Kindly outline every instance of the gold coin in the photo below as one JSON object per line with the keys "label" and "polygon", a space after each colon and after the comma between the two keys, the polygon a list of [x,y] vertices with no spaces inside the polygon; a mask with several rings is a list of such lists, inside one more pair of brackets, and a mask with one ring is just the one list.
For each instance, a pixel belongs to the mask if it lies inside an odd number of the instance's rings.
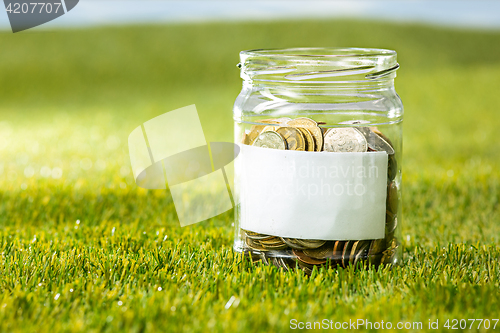
{"label": "gold coin", "polygon": [[355,255],[354,262],[354,266],[356,266],[358,262],[364,260],[364,258],[366,258],[369,247],[371,243],[371,242],[367,240],[363,240],[359,246],[358,244],[357,252]]}
{"label": "gold coin", "polygon": [[397,173],[397,162],[396,158],[394,154],[390,155],[389,154],[388,165],[388,179],[389,181],[394,180],[395,177]]}
{"label": "gold coin", "polygon": [[387,210],[393,214],[397,214],[398,202],[398,190],[395,182],[393,181],[388,185],[387,200],[386,206],[387,204]]}
{"label": "gold coin", "polygon": [[308,248],[302,245],[297,243],[295,238],[287,238],[281,237],[281,238],[287,245],[293,249],[306,249]]}
{"label": "gold coin", "polygon": [[397,219],[396,214],[391,213],[389,210],[386,210],[386,233],[391,233],[396,229],[397,225]]}
{"label": "gold coin", "polygon": [[393,238],[388,247],[383,253],[383,255],[381,261],[382,264],[386,264],[391,262],[394,255],[398,247],[398,244],[395,238]]}
{"label": "gold coin", "polygon": [[346,245],[345,245],[342,253],[342,257],[341,261],[342,265],[344,268],[348,266],[349,261],[349,257],[350,251],[354,243],[354,241],[347,241]]}
{"label": "gold coin", "polygon": [[345,242],[343,241],[336,241],[334,244],[333,251],[333,255],[338,259],[340,259],[342,254],[343,248],[345,244]]}
{"label": "gold coin", "polygon": [[297,261],[298,267],[307,275],[311,275],[312,273],[312,269],[316,266],[314,265],[307,264],[299,260]]}
{"label": "gold coin", "polygon": [[283,137],[286,142],[286,145],[288,150],[292,150],[305,151],[305,140],[303,134],[297,129],[293,127],[281,127],[276,130],[277,134],[278,132]]}
{"label": "gold coin", "polygon": [[295,242],[302,246],[303,246],[310,249],[317,248],[325,244],[326,242],[326,240],[315,240],[299,239],[295,239]]}
{"label": "gold coin", "polygon": [[332,256],[333,250],[332,246],[328,244],[326,244],[316,249],[307,249],[303,250],[303,253],[310,257],[318,259],[324,259]]}
{"label": "gold coin", "polygon": [[258,241],[255,241],[249,238],[246,238],[246,242],[247,246],[255,250],[262,251],[267,251],[267,249],[266,249],[259,244]]}
{"label": "gold coin", "polygon": [[285,244],[281,239],[281,238],[274,236],[268,236],[270,237],[259,240],[260,244],[264,245],[262,246],[268,245]]}
{"label": "gold coin", "polygon": [[250,143],[248,134],[244,133],[243,134],[241,142],[242,144],[249,145]]}
{"label": "gold coin", "polygon": [[248,145],[252,145],[255,140],[260,134],[263,130],[265,126],[263,125],[252,125],[248,134],[247,135],[247,139]]}
{"label": "gold coin", "polygon": [[255,140],[252,145],[255,146],[259,147],[275,149],[284,150],[286,149],[286,144],[285,140],[281,135],[276,132],[270,131],[266,131],[268,132],[262,132]]}
{"label": "gold coin", "polygon": [[267,125],[269,126],[265,126],[262,131],[262,132],[271,131],[275,131],[280,127],[276,126],[271,126]]}
{"label": "gold coin", "polygon": [[323,147],[323,134],[322,130],[318,127],[318,125],[314,120],[307,118],[297,118],[288,122],[287,125],[290,126],[300,127],[307,128],[311,133],[314,139],[315,143],[315,151],[322,151]]}
{"label": "gold coin", "polygon": [[350,250],[349,259],[349,263],[353,263],[356,255],[358,246],[360,243],[360,241],[355,241],[353,244],[353,245]]}
{"label": "gold coin", "polygon": [[253,240],[258,240],[267,239],[274,236],[271,236],[254,232],[245,230],[244,231],[247,237]]}
{"label": "gold coin", "polygon": [[380,254],[386,247],[386,240],[384,239],[374,239],[376,240],[372,240],[369,248],[368,255],[368,256],[372,256]]}
{"label": "gold coin", "polygon": [[306,151],[315,151],[315,143],[314,138],[311,133],[307,128],[299,127],[297,127],[302,133],[305,139],[306,143]]}
{"label": "gold coin", "polygon": [[267,244],[269,245],[261,244],[261,245],[265,248],[269,250],[281,250],[287,248],[287,245],[284,243],[278,243],[276,244]]}
{"label": "gold coin", "polygon": [[338,264],[342,265],[341,264],[342,254],[343,248],[346,242],[344,241],[334,241],[333,244],[332,250],[329,257],[331,262],[330,262],[332,266],[336,266]]}
{"label": "gold coin", "polygon": [[299,250],[293,250],[293,252],[297,258],[299,260],[307,264],[314,265],[320,265],[326,263],[326,259],[318,259],[312,258],[304,254],[303,251]]}

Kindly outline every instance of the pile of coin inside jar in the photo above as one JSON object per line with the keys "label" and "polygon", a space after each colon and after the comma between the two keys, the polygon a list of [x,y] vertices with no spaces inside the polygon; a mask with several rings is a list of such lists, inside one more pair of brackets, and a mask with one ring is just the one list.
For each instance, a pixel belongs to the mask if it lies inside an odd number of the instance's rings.
{"label": "pile of coin inside jar", "polygon": [[[273,264],[286,270],[297,267],[310,274],[315,266],[346,267],[350,265],[378,265],[392,262],[398,246],[398,242],[395,236],[397,224],[398,194],[396,182],[397,166],[394,149],[390,140],[375,127],[350,127],[322,128],[320,123],[308,118],[281,118],[263,120],[259,122],[270,125],[253,125],[249,131],[243,135],[242,144],[274,149],[319,152],[358,152],[385,151],[388,155],[386,218],[385,238],[369,240],[315,240],[288,238],[263,234],[241,229],[241,235],[246,246],[245,250],[251,254],[254,259],[262,260],[266,264]],[[353,126],[360,122],[351,122]]]}

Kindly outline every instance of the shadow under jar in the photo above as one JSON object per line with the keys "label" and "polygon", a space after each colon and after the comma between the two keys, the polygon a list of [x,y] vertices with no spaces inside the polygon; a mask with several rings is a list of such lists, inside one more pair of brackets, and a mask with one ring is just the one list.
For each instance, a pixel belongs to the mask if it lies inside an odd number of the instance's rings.
{"label": "shadow under jar", "polygon": [[240,155],[235,161],[235,233],[234,250],[251,255],[255,259],[287,269],[297,267],[310,274],[315,266],[345,267],[352,265],[362,266],[399,263],[401,255],[401,164],[403,105],[393,86],[398,66],[396,52],[391,50],[355,48],[295,48],[286,49],[241,51],[239,65],[243,82],[242,90],[234,103],[235,141],[240,147]]}

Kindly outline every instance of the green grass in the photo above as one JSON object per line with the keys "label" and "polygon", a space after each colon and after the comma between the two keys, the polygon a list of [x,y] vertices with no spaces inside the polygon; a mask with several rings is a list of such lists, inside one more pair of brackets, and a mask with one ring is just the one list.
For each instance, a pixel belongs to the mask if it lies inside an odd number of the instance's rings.
{"label": "green grass", "polygon": [[[429,320],[439,320],[441,329],[446,319],[499,318],[500,256],[500,155],[498,151],[500,120],[500,32],[463,31],[419,26],[345,21],[303,21],[297,22],[115,27],[50,32],[0,33],[0,332],[77,331],[139,331],[285,331],[293,318],[302,321],[365,319],[372,321],[421,321],[426,328]],[[237,70],[238,52],[245,49],[295,46],[350,46],[390,48],[397,50],[400,67],[395,85],[405,105],[403,186],[403,227],[404,265],[393,269],[358,271],[347,269],[317,271],[309,278],[299,272],[285,273],[273,267],[251,267],[232,251],[232,212],[193,226],[180,228],[169,192],[136,188],[130,172],[127,144],[129,131],[145,121],[164,112],[196,103],[208,141],[232,140],[232,105],[241,85]],[[40,172],[43,167],[56,175],[61,168],[62,178],[44,177]],[[92,168],[82,169],[91,160]]]}

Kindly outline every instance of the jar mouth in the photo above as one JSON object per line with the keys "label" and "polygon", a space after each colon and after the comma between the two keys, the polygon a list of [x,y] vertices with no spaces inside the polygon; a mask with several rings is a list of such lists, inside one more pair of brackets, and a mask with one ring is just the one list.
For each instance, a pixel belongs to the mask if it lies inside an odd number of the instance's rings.
{"label": "jar mouth", "polygon": [[300,47],[296,48],[270,49],[258,49],[248,50],[240,52],[240,55],[253,56],[264,56],[278,58],[311,60],[311,58],[317,58],[322,60],[329,59],[352,57],[358,58],[375,57],[391,57],[397,55],[396,51],[387,49],[371,48],[363,48],[345,47],[341,48],[331,47]]}
{"label": "jar mouth", "polygon": [[301,48],[269,49],[254,49],[240,52],[240,60],[241,76],[244,80],[291,83],[311,82],[316,83],[356,83],[371,81],[386,81],[395,77],[395,71],[399,68],[396,51],[387,49],[369,48],[354,48],[348,47],[338,48],[316,47],[310,48],[305,47]]}

